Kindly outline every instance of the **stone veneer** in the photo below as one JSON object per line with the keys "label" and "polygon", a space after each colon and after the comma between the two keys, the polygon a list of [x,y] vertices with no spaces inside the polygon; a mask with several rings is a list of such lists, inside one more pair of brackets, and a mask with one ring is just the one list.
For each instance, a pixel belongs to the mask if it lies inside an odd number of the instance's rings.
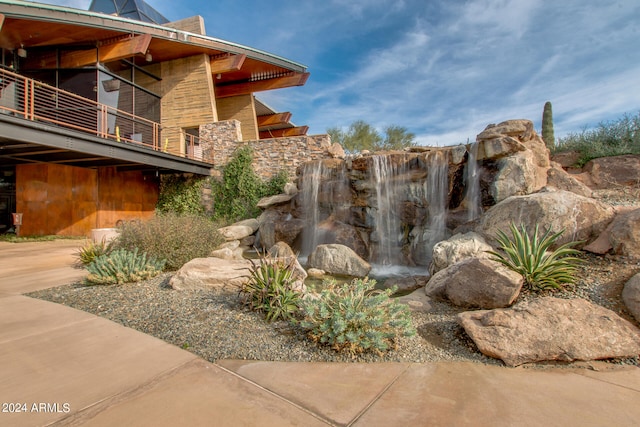
{"label": "stone veneer", "polygon": [[203,152],[214,152],[214,168],[219,171],[228,163],[237,148],[242,145],[248,145],[254,150],[254,168],[257,174],[263,179],[268,179],[276,175],[280,170],[286,169],[291,179],[295,178],[297,167],[308,161],[330,158],[328,151],[331,145],[330,137],[326,135],[302,136],[276,138],[246,141],[242,141],[242,134],[240,128],[240,122],[236,120],[227,120],[200,126],[200,141],[203,146]]}

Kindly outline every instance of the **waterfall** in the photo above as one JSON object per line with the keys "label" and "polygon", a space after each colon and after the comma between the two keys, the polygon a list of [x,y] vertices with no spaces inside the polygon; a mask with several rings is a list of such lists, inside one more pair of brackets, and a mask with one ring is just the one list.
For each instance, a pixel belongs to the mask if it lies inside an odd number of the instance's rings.
{"label": "waterfall", "polygon": [[446,224],[448,196],[449,191],[448,176],[448,160],[445,152],[438,150],[429,154],[426,159],[428,175],[425,184],[425,197],[428,203],[428,233],[425,240],[427,247],[426,254],[431,254],[434,245],[446,238]]}
{"label": "waterfall", "polygon": [[304,213],[307,222],[302,232],[301,251],[302,256],[308,255],[320,244],[332,242],[330,226],[327,228],[326,220],[343,221],[349,212],[351,204],[351,194],[348,173],[344,162],[336,162],[330,163],[320,160],[305,163],[302,168],[302,173],[300,181],[301,200]]}
{"label": "waterfall", "polygon": [[479,144],[476,142],[470,145],[468,152],[466,182],[467,192],[466,196],[467,202],[467,217],[468,221],[473,221],[480,215],[480,191],[478,163],[477,159],[478,147]]}
{"label": "waterfall", "polygon": [[302,255],[309,255],[320,242],[320,231],[318,227],[321,219],[320,215],[319,192],[321,183],[325,172],[322,161],[312,161],[304,164],[302,169],[301,184],[301,198],[307,224],[303,230],[302,235]]}
{"label": "waterfall", "polygon": [[375,207],[371,210],[373,218],[373,228],[371,240],[373,244],[370,258],[372,263],[383,265],[391,265],[400,263],[402,258],[402,226],[400,216],[401,203],[404,190],[404,178],[405,166],[394,166],[391,157],[387,155],[373,155],[372,160],[370,178],[375,189],[376,198]]}

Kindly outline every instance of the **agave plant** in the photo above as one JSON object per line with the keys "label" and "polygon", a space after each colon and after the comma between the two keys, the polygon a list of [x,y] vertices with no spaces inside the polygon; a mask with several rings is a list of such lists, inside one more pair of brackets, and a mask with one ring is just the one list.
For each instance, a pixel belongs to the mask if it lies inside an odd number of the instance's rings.
{"label": "agave plant", "polygon": [[536,224],[533,236],[529,236],[523,223],[518,229],[513,222],[510,226],[512,237],[500,230],[497,234],[497,240],[503,253],[488,251],[493,260],[522,275],[525,281],[525,285],[533,289],[553,289],[560,288],[565,285],[574,283],[577,266],[583,260],[577,257],[581,252],[573,247],[582,242],[577,241],[566,243],[558,247],[554,250],[550,250],[564,232],[564,229],[556,233],[547,230],[544,234],[540,235],[538,223]]}

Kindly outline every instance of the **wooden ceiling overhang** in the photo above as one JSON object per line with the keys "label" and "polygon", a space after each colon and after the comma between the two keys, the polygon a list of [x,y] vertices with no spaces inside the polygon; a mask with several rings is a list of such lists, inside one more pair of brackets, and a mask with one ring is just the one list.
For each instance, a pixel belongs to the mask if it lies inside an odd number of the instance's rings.
{"label": "wooden ceiling overhang", "polygon": [[[145,65],[147,53],[153,64],[203,54],[210,56],[212,75],[216,88],[216,97],[221,98],[288,87],[305,85],[309,75],[305,66],[266,52],[208,36],[171,28],[171,24],[159,25],[93,12],[50,5],[4,0],[0,5],[0,47],[11,50],[50,47],[69,47],[78,46],[78,50],[71,50],[60,58],[61,67],[76,68],[99,62],[105,63],[133,57],[139,60],[138,65]],[[43,61],[40,66],[48,69],[56,63]],[[87,49],[88,46],[99,46],[97,59],[95,49]]]}

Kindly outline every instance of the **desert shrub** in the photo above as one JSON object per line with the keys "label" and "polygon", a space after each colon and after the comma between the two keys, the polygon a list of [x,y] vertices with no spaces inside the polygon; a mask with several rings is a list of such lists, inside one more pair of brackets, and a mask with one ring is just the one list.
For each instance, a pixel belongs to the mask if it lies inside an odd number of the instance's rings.
{"label": "desert shrub", "polygon": [[217,230],[219,226],[207,218],[196,215],[180,215],[173,213],[156,214],[152,219],[145,221],[131,221],[123,223],[119,228],[119,236],[114,244],[118,248],[132,250],[136,248],[152,257],[166,260],[165,270],[176,270],[192,259],[207,256],[217,247],[221,244],[224,240]]}
{"label": "desert shrub", "polygon": [[117,249],[108,254],[100,255],[86,267],[89,273],[86,279],[87,283],[92,284],[120,284],[140,281],[149,279],[158,275],[163,271],[165,261],[149,257],[144,253],[139,253],[137,249],[130,251],[123,249]]}
{"label": "desert shrub", "polygon": [[494,251],[489,251],[493,260],[522,275],[525,281],[525,285],[534,290],[561,288],[563,285],[572,284],[577,266],[582,260],[576,257],[581,252],[573,248],[578,242],[569,242],[558,247],[554,250],[550,250],[565,230],[553,234],[549,229],[540,237],[538,224],[536,224],[533,236],[529,236],[524,225],[518,228],[512,223],[510,227],[512,238],[502,231],[498,231],[497,239],[502,253]]}
{"label": "desert shrub", "polygon": [[98,257],[110,253],[112,249],[112,243],[104,240],[100,242],[95,242],[91,240],[86,242],[84,246],[79,249],[75,254],[81,264],[87,265],[94,261]]}
{"label": "desert shrub", "polygon": [[576,166],[581,167],[590,160],[595,158],[621,155],[628,154],[640,154],[640,112],[635,116],[630,116],[626,114],[618,120],[600,123],[595,129],[586,129],[579,133],[572,133],[564,137],[558,139],[554,152],[576,151],[580,153],[580,158]]}
{"label": "desert shrub", "polygon": [[163,213],[172,212],[179,214],[201,214],[204,210],[202,202],[202,188],[205,181],[201,178],[187,177],[180,175],[166,175],[161,178],[159,198],[157,204],[157,210]]}
{"label": "desert shrub", "polygon": [[250,146],[242,146],[237,149],[232,158],[223,169],[222,179],[212,181],[212,191],[214,195],[215,212],[214,217],[219,220],[223,220],[227,222],[234,222],[245,219],[256,217],[261,211],[256,205],[262,197],[281,193],[288,179],[287,171],[282,171],[267,182],[263,182],[252,167],[253,151]]}
{"label": "desert shrub", "polygon": [[318,298],[307,298],[300,302],[303,318],[299,325],[305,329],[312,340],[330,346],[337,351],[344,351],[354,354],[369,351],[380,353],[396,348],[398,337],[403,336],[413,336],[416,332],[412,324],[408,307],[390,298],[396,289],[374,290],[375,280],[356,279],[349,283],[340,284],[329,280]]}
{"label": "desert shrub", "polygon": [[298,310],[298,304],[300,297],[299,292],[293,289],[294,282],[293,273],[293,265],[280,258],[276,258],[268,255],[263,255],[258,262],[253,262],[250,274],[250,280],[241,288],[241,293],[244,304],[254,311],[264,313],[267,321],[286,320],[293,320]]}

